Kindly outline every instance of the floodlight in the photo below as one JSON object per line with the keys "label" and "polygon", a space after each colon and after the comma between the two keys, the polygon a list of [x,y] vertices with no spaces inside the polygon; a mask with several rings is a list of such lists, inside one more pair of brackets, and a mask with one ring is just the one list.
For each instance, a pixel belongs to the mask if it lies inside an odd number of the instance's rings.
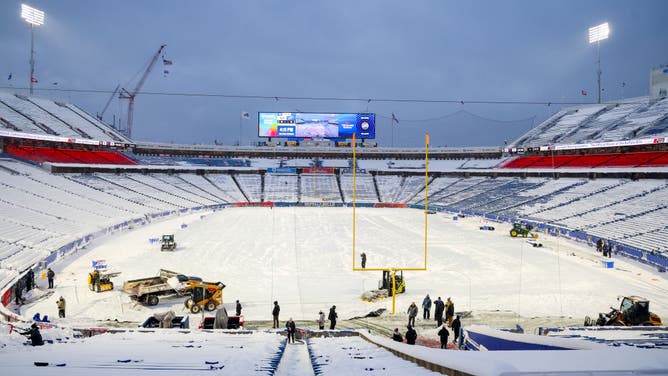
{"label": "floodlight", "polygon": [[607,22],[600,25],[593,27],[589,28],[589,43],[594,43],[603,40],[607,39],[609,35],[609,26]]}
{"label": "floodlight", "polygon": [[21,4],[21,16],[24,20],[32,25],[38,26],[43,25],[45,17],[44,12],[37,9],[29,6],[25,4]]}
{"label": "floodlight", "polygon": [[30,87],[30,94],[33,95],[33,85],[37,80],[34,74],[34,67],[35,63],[34,56],[34,27],[37,26],[43,25],[45,17],[44,12],[37,9],[29,6],[25,4],[21,4],[21,16],[26,22],[30,24],[31,34],[31,44],[30,67],[30,75],[29,79]]}
{"label": "floodlight", "polygon": [[600,41],[607,39],[610,31],[609,25],[606,21],[605,23],[592,27],[588,29],[589,43],[597,43],[597,76],[598,94],[598,98],[597,102],[601,104],[601,76],[600,51]]}

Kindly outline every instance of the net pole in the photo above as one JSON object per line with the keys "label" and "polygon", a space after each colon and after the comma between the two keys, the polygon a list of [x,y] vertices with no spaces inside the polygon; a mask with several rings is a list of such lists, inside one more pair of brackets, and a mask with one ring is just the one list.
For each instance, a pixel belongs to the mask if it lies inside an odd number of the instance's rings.
{"label": "net pole", "polygon": [[356,231],[356,134],[354,133],[352,134],[353,152],[353,184],[352,211],[353,215],[352,222],[352,267],[354,271],[355,269]]}
{"label": "net pole", "polygon": [[424,221],[424,270],[427,270],[427,249],[428,227],[428,204],[429,206],[428,197],[428,182],[429,177],[428,172],[429,172],[428,165],[428,159],[429,135],[427,132],[425,135],[425,198]]}

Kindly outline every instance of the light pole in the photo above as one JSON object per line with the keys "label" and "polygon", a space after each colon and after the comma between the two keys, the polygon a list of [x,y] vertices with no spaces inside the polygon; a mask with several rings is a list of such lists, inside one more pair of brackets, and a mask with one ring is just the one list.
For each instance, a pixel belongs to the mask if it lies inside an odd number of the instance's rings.
{"label": "light pole", "polygon": [[609,26],[607,22],[597,26],[589,28],[589,43],[597,43],[597,72],[598,94],[598,103],[601,104],[601,75],[600,50],[600,41],[608,38],[609,34]]}
{"label": "light pole", "polygon": [[30,95],[34,94],[33,93],[33,85],[36,80],[34,76],[34,66],[35,62],[34,55],[34,26],[38,26],[43,25],[45,16],[44,17],[44,12],[21,3],[21,16],[24,20],[30,24],[31,32],[31,42],[30,65],[30,78],[29,76],[30,84]]}

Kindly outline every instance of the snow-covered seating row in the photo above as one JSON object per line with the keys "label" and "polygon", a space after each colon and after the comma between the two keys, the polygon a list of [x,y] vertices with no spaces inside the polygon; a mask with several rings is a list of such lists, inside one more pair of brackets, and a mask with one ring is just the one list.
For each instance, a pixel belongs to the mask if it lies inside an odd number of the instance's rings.
{"label": "snow-covered seating row", "polygon": [[641,108],[642,104],[634,103],[629,104],[621,104],[602,112],[589,121],[574,129],[569,132],[564,136],[559,139],[560,143],[575,143],[582,140],[593,138],[605,130],[615,125],[629,114]]}
{"label": "snow-covered seating row", "polygon": [[298,202],[298,176],[295,174],[280,174],[268,173],[265,174],[264,193],[264,197],[265,201],[274,202]]}
{"label": "snow-covered seating row", "polygon": [[666,98],[630,114],[620,123],[601,132],[595,141],[614,141],[642,136],[646,134],[656,136],[668,135],[668,127],[661,129],[656,127],[657,122],[665,118],[668,114],[668,98]]}
{"label": "snow-covered seating row", "polygon": [[247,201],[243,194],[233,179],[231,175],[225,174],[207,174],[202,177],[214,185],[222,194],[228,196],[230,199],[227,201],[234,202],[245,202]]}
{"label": "snow-covered seating row", "polygon": [[167,165],[200,166],[229,167],[250,167],[251,163],[251,160],[242,158],[207,158],[197,157],[175,156],[156,156],[136,155],[135,158],[143,164],[152,165]]}
{"label": "snow-covered seating row", "polygon": [[155,192],[149,187],[141,183],[122,174],[96,174],[69,175],[68,177],[73,180],[90,187],[135,203],[136,204],[147,207],[148,211],[157,211],[174,210],[180,208],[178,204],[172,202],[168,195],[162,192]]}
{"label": "snow-covered seating row", "polygon": [[0,90],[0,118],[5,120],[0,122],[0,127],[15,131],[36,134],[47,134],[65,137],[106,141],[128,142],[128,139],[110,127],[74,105],[59,102],[34,96],[27,96]]}
{"label": "snow-covered seating row", "polygon": [[398,202],[397,197],[399,194],[405,178],[397,175],[376,175],[375,177],[377,184],[380,196],[381,202],[389,202],[394,203]]}
{"label": "snow-covered seating row", "polygon": [[543,182],[543,183],[519,192],[505,200],[493,203],[486,207],[486,213],[495,214],[502,212],[508,217],[519,217],[524,207],[531,205],[543,205],[551,200],[559,193],[568,189],[572,189],[576,186],[587,182],[583,179],[562,178],[557,180],[547,179],[531,179],[532,181]]}
{"label": "snow-covered seating row", "polygon": [[517,195],[522,192],[536,188],[546,183],[546,179],[523,179],[515,178],[506,183],[491,189],[481,195],[471,197],[457,203],[457,206],[463,208],[463,210],[470,210],[482,213],[490,213],[497,210],[507,208],[513,206],[517,203]]}
{"label": "snow-covered seating row", "polygon": [[433,375],[437,373],[414,363],[396,356],[389,351],[359,337],[332,337],[309,338],[307,343],[310,358],[316,375],[321,374],[327,375],[332,374],[371,375]]}
{"label": "snow-covered seating row", "polygon": [[300,180],[301,202],[342,202],[337,181],[335,175],[331,174],[302,174]]}
{"label": "snow-covered seating row", "polygon": [[548,201],[540,200],[536,201],[520,209],[519,214],[523,217],[539,220],[539,213],[553,209],[580,200],[585,199],[591,195],[612,188],[625,182],[615,179],[600,179],[598,180],[586,180],[581,184],[575,184],[562,191],[554,195],[550,195]]}
{"label": "snow-covered seating row", "polygon": [[[374,185],[373,175],[358,173],[355,178],[356,182],[356,191],[355,193],[357,202],[378,202],[378,199]],[[342,190],[345,202],[352,202],[353,198],[353,174],[342,174],[340,177],[341,190]]]}
{"label": "snow-covered seating row", "polygon": [[449,206],[456,205],[457,203],[466,199],[474,197],[495,188],[508,183],[512,178],[499,178],[495,179],[486,177],[482,178],[477,177],[475,178],[464,179],[457,182],[436,194],[431,203]]}
{"label": "snow-covered seating row", "polygon": [[208,194],[210,198],[211,198],[220,203],[233,202],[238,201],[228,193],[222,190],[211,181],[204,177],[205,176],[189,173],[182,173],[177,175],[179,178],[197,188],[201,192]]}
{"label": "snow-covered seating row", "polygon": [[578,108],[569,112],[558,120],[555,124],[535,136],[532,140],[532,145],[548,145],[557,142],[563,135],[571,132],[581,124],[605,109],[606,105],[592,105]]}
{"label": "snow-covered seating row", "polygon": [[[437,203],[434,201],[434,197],[440,197],[439,193],[444,190],[448,187],[461,180],[463,178],[453,177],[438,177],[431,180],[428,185],[429,201],[431,203]],[[424,204],[425,194],[423,193],[410,200],[411,203]],[[424,183],[424,177],[422,179]]]}
{"label": "snow-covered seating row", "polygon": [[[576,223],[581,223],[575,217],[591,211],[596,211],[600,208],[612,202],[623,200],[638,193],[647,191],[665,184],[661,181],[654,180],[650,181],[627,181],[623,184],[617,185],[605,190],[590,195],[585,199],[578,200],[576,205],[563,205],[534,215],[544,221],[566,225],[567,222],[579,228]],[[607,219],[601,217],[600,221]]]}
{"label": "snow-covered seating row", "polygon": [[37,123],[40,123],[52,131],[56,135],[65,137],[80,138],[90,138],[85,132],[77,132],[74,128],[43,110],[30,101],[28,97],[21,95],[16,95],[0,91],[0,100],[9,107],[20,113],[24,116]]}
{"label": "snow-covered seating row", "polygon": [[423,191],[425,187],[425,178],[422,176],[407,176],[403,181],[400,188],[399,192],[397,194],[395,202],[400,203],[413,203],[417,194]]}
{"label": "snow-covered seating row", "polygon": [[615,141],[646,137],[663,137],[668,136],[668,98],[654,100],[647,97],[631,99],[617,104],[600,104],[580,106],[576,108],[569,108],[562,110],[519,138],[510,144],[510,147],[531,147],[555,144],[575,144],[587,142],[600,142]]}
{"label": "snow-covered seating row", "polygon": [[[72,111],[64,105],[60,105],[50,100],[34,96],[29,98],[30,103],[31,102],[53,117],[74,129],[75,132],[79,134],[84,134],[93,139],[100,140],[105,140],[110,139],[110,135],[105,133],[101,129],[90,123],[78,114]],[[83,128],[79,127],[85,124],[90,125]]]}
{"label": "snow-covered seating row", "polygon": [[179,202],[184,207],[190,207],[212,205],[219,203],[218,201],[207,198],[199,194],[190,191],[191,185],[173,175],[165,174],[133,174],[129,177],[150,187],[151,191],[163,191],[168,194],[172,201]]}
{"label": "snow-covered seating row", "polygon": [[28,133],[37,134],[45,133],[44,129],[40,128],[35,121],[12,108],[6,105],[0,97],[0,128],[12,131],[20,131]]}
{"label": "snow-covered seating row", "polygon": [[236,174],[235,177],[242,191],[243,191],[250,202],[260,202],[262,199],[262,185],[261,176],[256,174]]}
{"label": "snow-covered seating row", "polygon": [[[206,205],[212,205],[227,202],[227,200],[217,195],[210,183],[207,188],[203,188],[199,183],[207,182],[200,176],[191,173],[169,174],[160,173],[158,174],[151,174],[152,177],[161,181],[166,184],[165,188],[175,187],[184,192],[193,200],[204,203]],[[174,194],[178,195],[180,194],[177,190]]]}
{"label": "snow-covered seating row", "polygon": [[656,184],[647,184],[647,186],[638,187],[638,192],[629,197],[620,200],[616,197],[609,197],[609,200],[602,205],[588,212],[566,219],[572,228],[579,229],[586,229],[595,227],[618,221],[624,221],[633,217],[652,212],[665,206],[668,199],[668,190],[666,184],[654,185]]}

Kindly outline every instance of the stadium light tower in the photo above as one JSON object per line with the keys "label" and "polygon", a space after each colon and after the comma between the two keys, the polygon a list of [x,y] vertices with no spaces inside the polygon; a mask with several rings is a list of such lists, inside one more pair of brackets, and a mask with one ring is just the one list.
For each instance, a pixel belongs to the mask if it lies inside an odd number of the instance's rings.
{"label": "stadium light tower", "polygon": [[36,80],[34,76],[34,62],[35,64],[34,55],[34,27],[37,26],[43,25],[45,17],[44,12],[37,9],[31,7],[25,4],[21,4],[21,16],[24,20],[30,24],[31,32],[31,43],[30,66],[30,78],[29,76],[30,84],[30,94],[33,95],[33,85]]}
{"label": "stadium light tower", "polygon": [[600,50],[600,41],[608,38],[610,29],[607,22],[597,26],[589,28],[589,43],[597,43],[597,71],[598,93],[598,103],[601,104],[601,75]]}

